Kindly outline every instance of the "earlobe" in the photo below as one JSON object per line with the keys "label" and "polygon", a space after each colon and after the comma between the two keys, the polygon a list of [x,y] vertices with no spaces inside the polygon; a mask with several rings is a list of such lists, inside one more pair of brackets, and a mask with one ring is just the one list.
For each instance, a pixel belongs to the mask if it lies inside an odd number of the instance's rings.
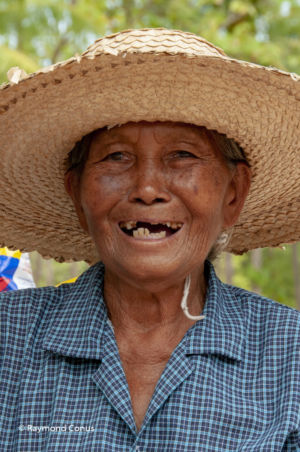
{"label": "earlobe", "polygon": [[79,202],[80,197],[79,182],[78,177],[73,171],[69,171],[65,174],[64,179],[64,186],[66,191],[71,198],[76,209],[77,210],[76,206],[80,201]]}
{"label": "earlobe", "polygon": [[251,171],[249,167],[246,163],[242,162],[238,162],[235,167],[233,176],[228,191],[228,195],[225,208],[224,215],[224,229],[232,226],[236,223],[241,212],[247,197],[250,188],[251,182]]}
{"label": "earlobe", "polygon": [[66,191],[71,198],[76,211],[79,222],[83,230],[88,232],[88,228],[84,213],[82,207],[80,200],[80,185],[78,176],[71,171],[68,171],[64,177],[64,186]]}

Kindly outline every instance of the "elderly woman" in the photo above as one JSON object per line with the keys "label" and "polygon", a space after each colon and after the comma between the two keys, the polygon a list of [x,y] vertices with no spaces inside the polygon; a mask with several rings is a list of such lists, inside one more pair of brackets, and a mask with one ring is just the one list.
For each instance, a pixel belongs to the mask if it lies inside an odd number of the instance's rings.
{"label": "elderly woman", "polygon": [[2,226],[0,239],[10,247],[38,251],[57,260],[84,259],[93,264],[74,284],[22,291],[1,295],[2,333],[1,404],[1,451],[294,451],[300,449],[300,314],[292,309],[243,290],[223,284],[216,276],[210,259],[223,248],[239,253],[258,246],[272,246],[300,239],[299,210],[299,81],[298,77],[228,58],[221,50],[193,34],[159,29],[126,31],[100,40],[82,55],[19,81],[18,76],[1,91]]}

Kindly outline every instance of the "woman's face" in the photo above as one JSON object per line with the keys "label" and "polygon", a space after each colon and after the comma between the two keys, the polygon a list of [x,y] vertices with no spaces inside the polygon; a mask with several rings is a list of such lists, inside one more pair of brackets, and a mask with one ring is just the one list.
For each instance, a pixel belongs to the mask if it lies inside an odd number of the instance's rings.
{"label": "woman's face", "polygon": [[197,127],[179,123],[151,123],[141,122],[128,124],[99,132],[93,139],[87,161],[80,179],[75,174],[67,176],[66,186],[73,199],[81,225],[93,238],[101,259],[109,270],[129,281],[167,281],[172,284],[203,265],[205,259],[221,231],[235,223],[242,207],[249,187],[249,171],[245,165],[239,163],[236,168],[229,168],[220,152],[212,146],[205,134]]}

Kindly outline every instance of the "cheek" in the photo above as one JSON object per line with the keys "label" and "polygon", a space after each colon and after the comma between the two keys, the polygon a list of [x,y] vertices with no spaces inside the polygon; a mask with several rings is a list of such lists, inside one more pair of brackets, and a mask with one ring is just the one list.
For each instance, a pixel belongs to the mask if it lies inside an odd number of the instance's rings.
{"label": "cheek", "polygon": [[196,214],[200,214],[210,210],[214,212],[219,205],[221,205],[223,200],[227,181],[223,174],[216,170],[204,168],[189,168],[172,178],[172,191],[178,195],[186,204],[189,210]]}
{"label": "cheek", "polygon": [[187,245],[191,254],[200,253],[208,251],[218,236],[223,226],[223,211],[224,197],[228,181],[226,173],[218,168],[192,168],[179,175],[174,180],[172,188],[184,205],[191,220],[191,226],[189,230],[189,239]]}
{"label": "cheek", "polygon": [[87,221],[90,233],[93,235],[99,230],[105,228],[109,216],[113,208],[119,201],[128,188],[128,178],[118,176],[118,177],[109,176],[109,175],[94,174],[87,172],[82,179],[81,188],[81,204],[83,212]]}

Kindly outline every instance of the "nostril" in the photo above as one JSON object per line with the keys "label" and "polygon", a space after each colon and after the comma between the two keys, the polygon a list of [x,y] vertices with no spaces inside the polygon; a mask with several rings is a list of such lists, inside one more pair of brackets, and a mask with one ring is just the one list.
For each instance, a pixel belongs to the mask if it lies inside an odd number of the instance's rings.
{"label": "nostril", "polygon": [[133,201],[140,203],[150,205],[148,204],[160,203],[167,202],[167,199],[165,199],[161,197],[153,198],[154,199],[144,198],[146,197],[142,198],[138,197],[133,199],[135,200]]}
{"label": "nostril", "polygon": [[134,183],[130,189],[128,196],[129,201],[146,205],[151,205],[157,203],[167,202],[171,200],[171,195],[167,189],[165,181],[159,181],[153,176],[149,182],[149,177],[143,177],[145,178],[140,178]]}

